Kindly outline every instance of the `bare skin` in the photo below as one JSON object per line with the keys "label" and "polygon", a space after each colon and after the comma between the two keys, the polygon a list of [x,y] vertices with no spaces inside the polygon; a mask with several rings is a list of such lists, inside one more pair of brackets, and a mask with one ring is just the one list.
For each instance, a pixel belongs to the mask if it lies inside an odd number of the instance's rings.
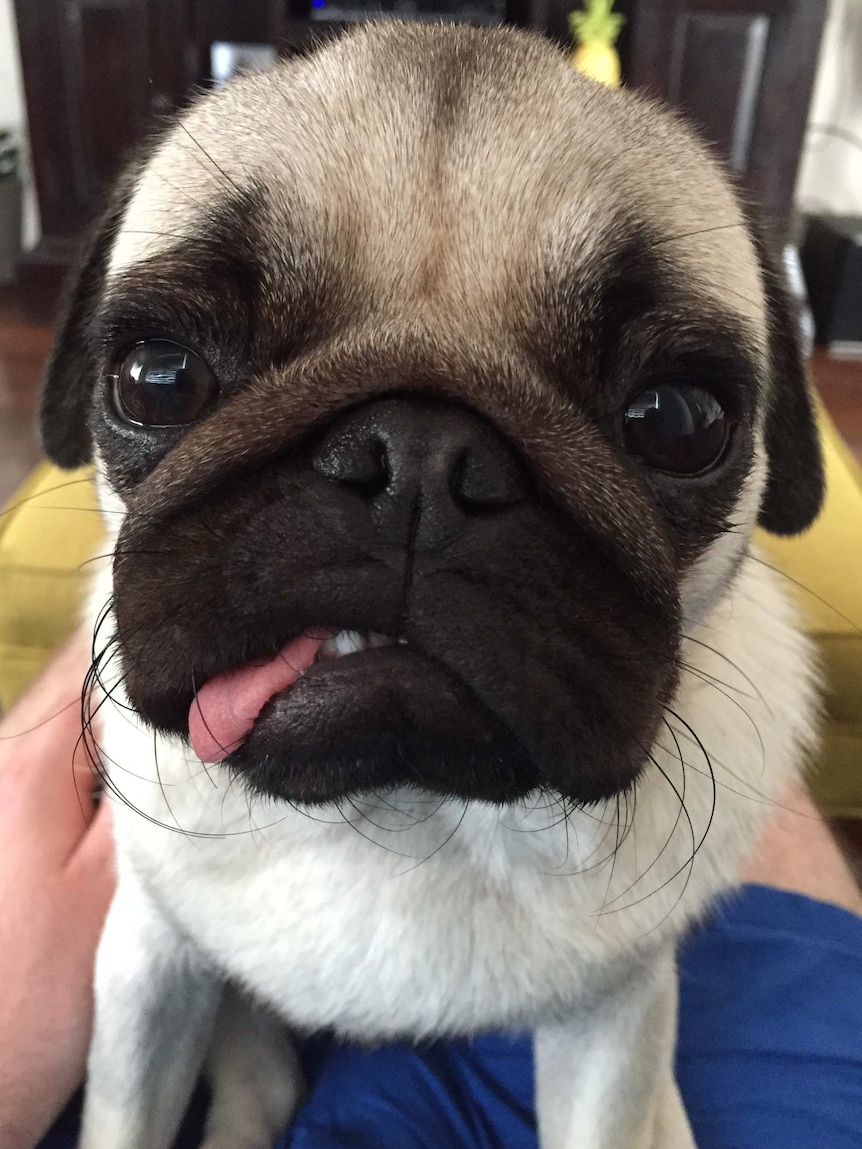
{"label": "bare skin", "polygon": [[80,687],[88,662],[86,640],[79,634],[54,657],[49,668],[0,723],[0,970],[0,1050],[0,1144],[6,1149],[28,1149],[40,1140],[82,1080],[92,1021],[92,971],[95,949],[114,886],[109,804],[96,807],[93,800],[94,778],[83,753],[75,751],[80,732]]}
{"label": "bare skin", "polygon": [[814,899],[832,903],[857,914],[862,914],[862,893],[846,861],[830,831],[807,792],[800,786],[787,795],[766,830],[742,875],[743,880],[802,894]]}
{"label": "bare skin", "polygon": [[[83,1078],[92,1022],[91,982],[95,950],[114,885],[109,803],[93,802],[94,778],[82,752],[75,750],[80,733],[80,686],[88,663],[87,640],[79,633],[60,650],[41,677],[0,723],[0,975],[0,1050],[0,1144],[6,1149],[32,1149],[49,1128]],[[807,793],[800,788],[786,796],[742,876],[745,880],[801,893],[862,915],[862,895],[836,843]]]}

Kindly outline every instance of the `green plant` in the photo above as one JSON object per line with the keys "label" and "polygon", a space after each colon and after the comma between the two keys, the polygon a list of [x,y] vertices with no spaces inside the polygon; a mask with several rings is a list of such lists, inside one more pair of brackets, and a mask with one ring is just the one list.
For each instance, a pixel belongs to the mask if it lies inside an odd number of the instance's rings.
{"label": "green plant", "polygon": [[614,0],[583,0],[583,8],[568,15],[570,31],[578,46],[572,56],[572,62],[577,70],[597,81],[611,87],[618,87],[620,83],[620,61],[614,45],[625,20],[622,15],[613,11]]}
{"label": "green plant", "polygon": [[19,147],[11,130],[7,129],[0,129],[0,179],[14,178],[18,171],[19,159]]}
{"label": "green plant", "polygon": [[614,0],[585,0],[584,9],[569,14],[568,19],[571,33],[581,45],[592,42],[599,42],[605,44],[614,44],[625,21],[625,17],[613,11]]}

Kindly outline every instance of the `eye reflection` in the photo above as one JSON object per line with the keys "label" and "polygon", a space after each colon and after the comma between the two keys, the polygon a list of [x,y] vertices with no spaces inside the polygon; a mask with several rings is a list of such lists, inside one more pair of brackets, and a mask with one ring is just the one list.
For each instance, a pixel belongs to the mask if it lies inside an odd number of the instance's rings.
{"label": "eye reflection", "polygon": [[718,464],[725,455],[734,424],[716,397],[710,392],[696,385],[664,383],[642,392],[633,399],[625,411],[623,427],[626,447],[640,461],[653,468],[681,475],[693,475],[703,473]]}
{"label": "eye reflection", "polygon": [[139,344],[127,353],[113,379],[113,402],[118,415],[128,422],[151,427],[169,427],[186,425],[195,421],[218,395],[219,384],[211,368],[197,353],[177,343],[167,340],[150,340]]}

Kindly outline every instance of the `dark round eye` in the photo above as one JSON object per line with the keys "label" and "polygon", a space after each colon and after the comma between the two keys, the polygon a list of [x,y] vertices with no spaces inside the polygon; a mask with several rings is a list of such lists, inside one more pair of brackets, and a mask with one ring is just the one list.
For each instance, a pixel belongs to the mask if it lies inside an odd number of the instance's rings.
{"label": "dark round eye", "polygon": [[694,475],[707,471],[723,458],[729,442],[734,423],[714,395],[698,386],[680,383],[664,383],[640,393],[630,402],[624,414],[623,431],[627,449],[647,465],[673,474]]}
{"label": "dark round eye", "polygon": [[173,427],[192,423],[218,394],[218,381],[208,364],[198,355],[177,343],[166,340],[150,340],[138,344],[125,355],[113,380],[113,401],[118,412],[125,420],[150,427]]}

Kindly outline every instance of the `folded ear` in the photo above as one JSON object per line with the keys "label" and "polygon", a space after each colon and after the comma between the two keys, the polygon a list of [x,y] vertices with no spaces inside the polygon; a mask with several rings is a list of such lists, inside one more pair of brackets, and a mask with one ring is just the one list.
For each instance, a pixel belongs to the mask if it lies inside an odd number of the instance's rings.
{"label": "folded ear", "polygon": [[768,462],[767,481],[759,516],[759,524],[774,535],[792,535],[805,530],[818,515],[824,498],[825,484],[820,440],[802,347],[798,303],[788,289],[781,260],[763,225],[748,212],[749,222],[761,267],[768,308],[770,373],[766,398],[765,441]]}
{"label": "folded ear", "polygon": [[47,455],[62,468],[74,468],[90,461],[92,457],[92,439],[89,421],[92,395],[98,365],[93,354],[89,328],[101,297],[113,242],[136,183],[141,164],[136,161],[118,181],[93,225],[84,244],[78,264],[67,281],[54,342],[46,370],[40,409],[40,421],[42,442]]}

